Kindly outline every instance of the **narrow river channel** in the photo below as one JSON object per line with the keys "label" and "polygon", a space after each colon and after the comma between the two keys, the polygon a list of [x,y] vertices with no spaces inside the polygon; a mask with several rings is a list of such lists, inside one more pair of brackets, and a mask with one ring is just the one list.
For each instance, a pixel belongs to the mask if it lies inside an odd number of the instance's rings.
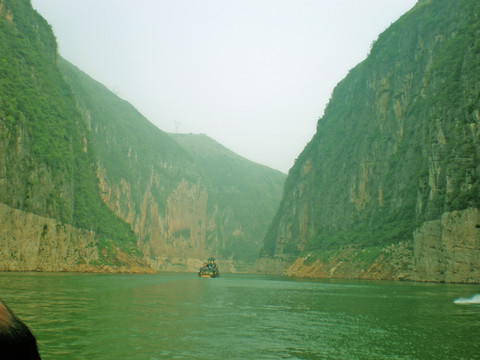
{"label": "narrow river channel", "polygon": [[48,273],[0,273],[1,297],[13,311],[27,323],[38,339],[42,359],[141,360],[170,359],[446,359],[480,359],[480,305],[472,301],[453,302],[460,298],[470,299],[480,292],[480,286],[391,282],[305,280],[277,277],[238,275],[225,275],[217,279],[200,279],[193,274],[123,275]]}

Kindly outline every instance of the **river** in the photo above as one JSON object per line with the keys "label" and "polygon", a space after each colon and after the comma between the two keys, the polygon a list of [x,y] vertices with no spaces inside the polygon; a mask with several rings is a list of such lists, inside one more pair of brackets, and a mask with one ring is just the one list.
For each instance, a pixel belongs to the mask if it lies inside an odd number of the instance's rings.
{"label": "river", "polygon": [[[42,359],[106,359],[147,359],[384,359],[480,359],[480,306],[473,296],[480,292],[480,286],[394,282],[306,280],[277,277],[241,275],[225,275],[217,279],[200,279],[193,274],[171,273],[148,275],[42,273],[0,273],[0,297],[32,329],[38,340]],[[460,297],[471,299],[454,303]]]}

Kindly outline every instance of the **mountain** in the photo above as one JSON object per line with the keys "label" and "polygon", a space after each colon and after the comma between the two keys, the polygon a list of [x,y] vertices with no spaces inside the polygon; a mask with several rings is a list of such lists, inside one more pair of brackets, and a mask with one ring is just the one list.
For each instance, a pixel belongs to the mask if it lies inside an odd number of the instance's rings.
{"label": "mountain", "polygon": [[221,217],[218,228],[224,241],[223,248],[219,250],[222,257],[228,257],[233,256],[245,262],[250,262],[257,257],[263,243],[263,239],[269,224],[273,217],[281,199],[283,185],[286,175],[248,160],[234,153],[212,139],[205,135],[183,134],[173,134],[174,139],[194,156],[208,178],[211,185],[210,192],[217,199],[218,212]]}
{"label": "mountain", "polygon": [[[0,120],[0,220],[0,270],[97,271],[195,270],[208,255],[218,256],[224,270],[234,271],[247,260],[253,262],[266,228],[279,202],[284,174],[252,163],[241,177],[248,183],[241,187],[233,181],[230,188],[219,189],[215,187],[217,179],[211,172],[219,174],[221,170],[210,167],[169,135],[155,127],[133,107],[74,66],[59,57],[54,36],[49,25],[32,7],[28,0],[12,1],[2,0],[0,4]],[[228,198],[236,192],[243,192],[243,198],[252,199],[254,193],[263,213],[257,217],[245,216],[244,204],[238,197]],[[239,157],[230,154],[232,161],[242,162]]]}
{"label": "mountain", "polygon": [[[110,211],[103,202],[97,190],[97,181],[94,170],[95,156],[87,141],[88,132],[76,107],[76,100],[57,67],[57,45],[50,27],[38,13],[34,12],[29,1],[0,1],[0,120],[0,204],[0,215],[2,226],[0,232],[0,270],[55,270],[84,269],[101,264],[111,269],[118,268],[116,253],[121,254],[131,268],[144,268],[143,262],[139,260],[135,237],[129,226]],[[103,252],[92,251],[92,247],[104,243],[108,237],[116,245],[110,251],[99,245]]]}
{"label": "mountain", "polygon": [[200,261],[211,255],[218,257],[220,266],[235,271],[233,264],[253,263],[258,255],[266,229],[279,203],[285,174],[246,160],[205,136],[197,135],[168,135],[154,126],[127,102],[120,99],[101,84],[64,60],[58,59],[59,67],[73,90],[79,108],[90,132],[90,142],[95,151],[97,160],[97,176],[103,202],[118,216],[130,225],[137,237],[139,248],[151,266],[160,270],[170,270],[195,269]]}
{"label": "mountain", "polygon": [[299,276],[389,279],[453,282],[480,282],[480,81],[480,4],[477,0],[435,1],[423,0],[380,35],[366,59],[352,70],[336,87],[322,117],[318,121],[316,133],[295,162],[287,177],[281,204],[264,240],[263,257],[286,263],[288,274]]}

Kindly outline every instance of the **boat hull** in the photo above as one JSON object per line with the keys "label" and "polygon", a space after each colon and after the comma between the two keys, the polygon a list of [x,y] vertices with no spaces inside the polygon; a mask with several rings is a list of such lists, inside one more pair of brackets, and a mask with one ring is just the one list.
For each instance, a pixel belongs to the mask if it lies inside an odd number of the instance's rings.
{"label": "boat hull", "polygon": [[204,271],[199,271],[198,276],[204,278],[214,278],[219,277],[219,273],[218,272]]}

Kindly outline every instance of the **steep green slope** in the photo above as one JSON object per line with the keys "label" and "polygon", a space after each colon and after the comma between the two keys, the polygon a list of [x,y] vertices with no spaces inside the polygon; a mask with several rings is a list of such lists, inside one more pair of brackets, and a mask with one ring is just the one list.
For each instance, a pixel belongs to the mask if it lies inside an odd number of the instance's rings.
{"label": "steep green slope", "polygon": [[[15,207],[58,218],[64,221],[73,222],[73,205],[74,144],[80,137],[80,130],[76,124],[75,118],[80,118],[76,112],[71,94],[56,68],[56,44],[52,33],[47,23],[29,8],[28,1],[2,2],[0,22],[0,75],[0,104],[2,155],[1,177],[3,182],[0,192],[0,201]],[[63,189],[61,194],[55,189]],[[46,184],[53,183],[51,187]]]}
{"label": "steep green slope", "polygon": [[0,138],[1,145],[0,170],[0,201],[12,207],[44,217],[57,219],[61,223],[70,224],[78,228],[96,231],[97,239],[108,239],[129,252],[136,252],[135,239],[129,226],[112,213],[105,205],[99,195],[95,171],[94,154],[88,143],[88,134],[81,117],[76,108],[75,100],[69,86],[63,79],[57,67],[57,48],[54,35],[45,20],[33,10],[28,0],[14,1],[1,1],[0,6]]}
{"label": "steep green slope", "polygon": [[[78,107],[87,123],[91,144],[95,150],[97,159],[100,167],[108,172],[108,177],[113,183],[118,183],[123,179],[138,186],[133,188],[132,196],[138,200],[144,193],[138,194],[134,191],[143,191],[149,181],[152,171],[162,177],[161,193],[157,193],[159,204],[164,206],[167,200],[166,196],[175,188],[179,179],[197,182],[199,175],[199,169],[192,156],[180,146],[167,134],[159,129],[151,123],[128,102],[121,99],[101,84],[94,80],[77,68],[59,57],[58,65],[63,74],[66,81],[70,84],[75,96]],[[140,208],[140,201],[135,201],[135,207]]]}
{"label": "steep green slope", "polygon": [[239,157],[206,137],[196,136],[172,137],[154,126],[126,101],[120,99],[102,85],[64,60],[58,59],[59,67],[72,88],[80,110],[88,125],[90,142],[96,153],[102,198],[109,208],[131,225],[137,235],[138,245],[154,268],[165,270],[183,270],[192,266],[195,261],[211,255],[224,259],[232,259],[234,263],[241,261],[255,261],[266,229],[280,200],[282,174]]}
{"label": "steep green slope", "polygon": [[58,64],[66,79],[73,89],[79,108],[88,126],[91,144],[96,152],[98,170],[97,175],[103,200],[111,210],[131,225],[137,235],[137,244],[154,268],[163,270],[166,262],[174,262],[180,265],[187,259],[204,258],[209,254],[218,254],[218,240],[215,227],[209,226],[216,216],[213,206],[207,206],[215,200],[209,198],[206,188],[207,181],[192,156],[168,135],[153,125],[131,105],[114,94],[105,87],[63,59],[59,59]]}
{"label": "steep green slope", "polygon": [[[0,0],[0,182],[0,270],[101,271],[146,271],[144,260],[153,268],[161,270],[195,270],[208,255],[228,258],[223,269],[234,271],[237,260],[254,260],[266,227],[278,202],[282,175],[228,153],[228,161],[217,164],[231,170],[231,179],[219,177],[221,172],[199,154],[193,154],[149,122],[131,105],[58,56],[56,42],[50,27],[33,9],[28,0],[10,1]],[[254,197],[258,202],[250,212]]]}
{"label": "steep green slope", "polygon": [[257,258],[268,225],[272,219],[280,201],[284,181],[286,176],[282,173],[250,161],[236,154],[205,135],[181,134],[174,134],[173,136],[176,141],[191,152],[198,162],[209,179],[212,186],[211,190],[218,202],[219,212],[222,217],[221,225],[219,229],[225,239],[225,245],[221,252],[222,257],[233,256],[244,261],[251,261]]}
{"label": "steep green slope", "polygon": [[[421,251],[414,239],[414,232],[430,221],[434,221],[451,212],[480,208],[480,164],[479,160],[480,84],[480,2],[472,0],[444,1],[419,1],[419,3],[382,34],[374,44],[367,59],[350,71],[347,77],[337,85],[323,117],[318,121],[316,134],[299,157],[287,178],[281,205],[265,239],[264,254],[270,256],[294,256],[302,252],[309,254],[333,254],[336,250],[347,247],[379,249],[404,242],[415,248],[415,258],[419,261]],[[443,239],[436,238],[439,245]]]}

